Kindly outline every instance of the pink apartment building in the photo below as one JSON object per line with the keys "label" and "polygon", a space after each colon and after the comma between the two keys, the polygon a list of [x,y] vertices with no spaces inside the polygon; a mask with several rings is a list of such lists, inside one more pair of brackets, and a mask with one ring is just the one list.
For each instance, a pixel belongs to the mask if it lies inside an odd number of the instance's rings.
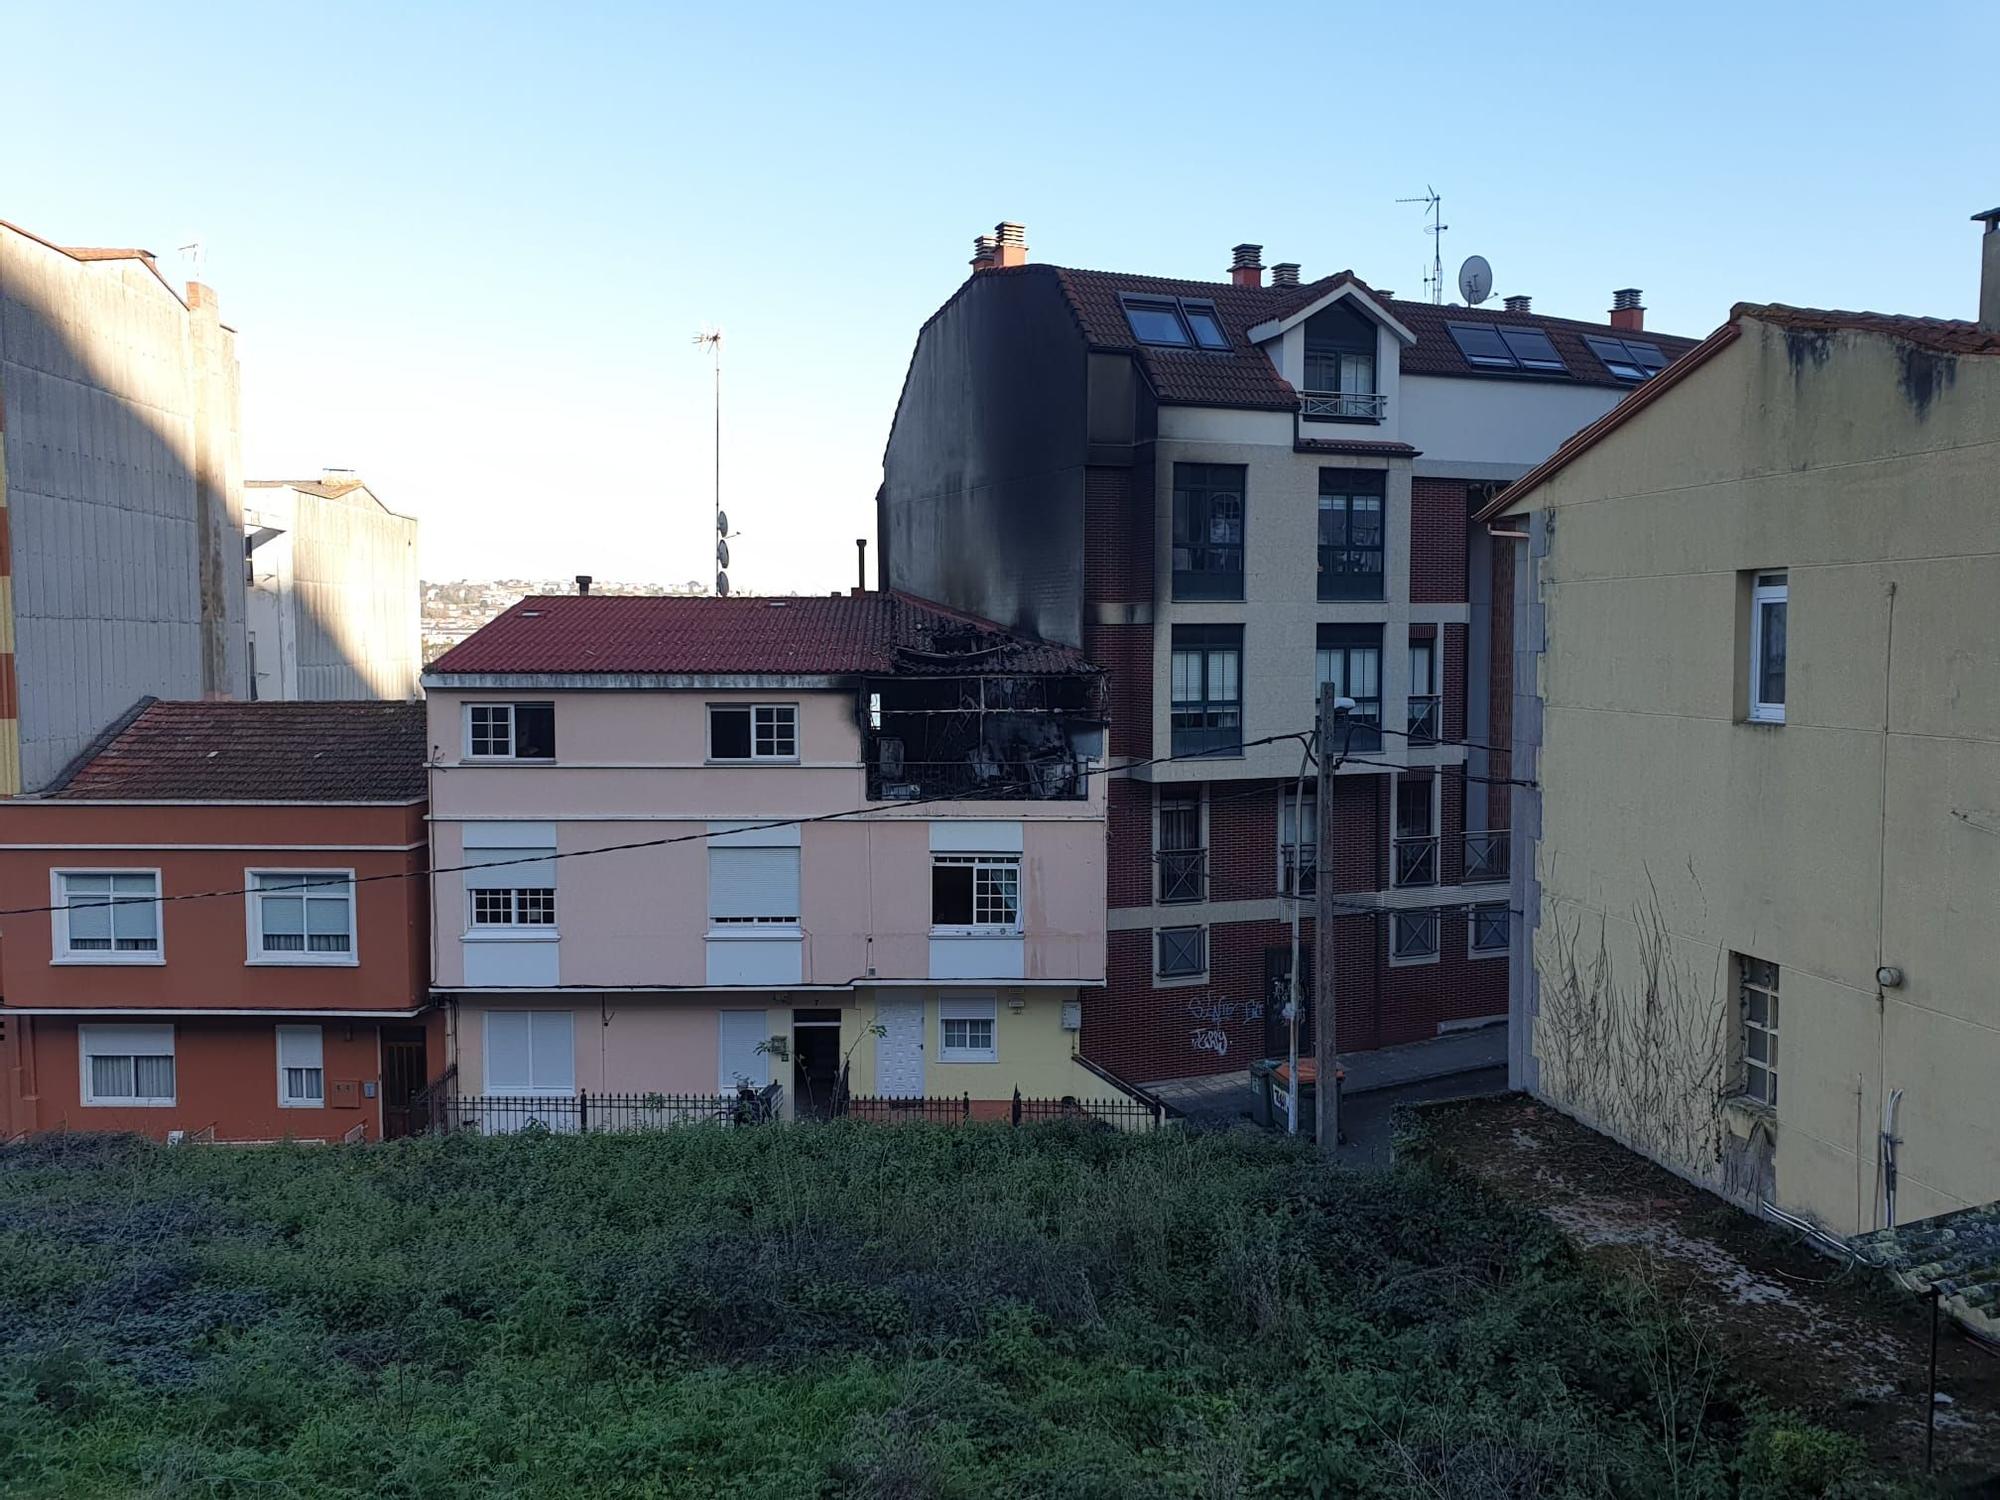
{"label": "pink apartment building", "polygon": [[531,597],[429,666],[434,991],[444,1000],[456,1093],[492,1100],[590,1095],[710,1095],[781,1084],[787,1113],[823,1113],[842,1084],[856,1096],[972,1098],[977,1113],[1003,1110],[1016,1089],[1028,1097],[1121,1098],[1121,1085],[1077,1056],[1082,1014],[1105,975],[1103,675],[1071,648],[1042,644],[905,594],[857,592],[848,596],[780,598]]}

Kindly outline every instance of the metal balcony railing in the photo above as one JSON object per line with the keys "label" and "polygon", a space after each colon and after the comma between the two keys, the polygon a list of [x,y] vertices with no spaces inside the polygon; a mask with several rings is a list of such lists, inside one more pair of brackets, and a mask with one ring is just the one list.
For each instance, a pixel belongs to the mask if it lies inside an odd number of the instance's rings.
{"label": "metal balcony railing", "polygon": [[1506,882],[1510,874],[1510,832],[1504,830],[1468,831],[1463,834],[1463,882],[1468,883]]}
{"label": "metal balcony railing", "polygon": [[1313,846],[1300,850],[1288,844],[1281,847],[1281,895],[1309,896],[1316,893],[1317,851]]}
{"label": "metal balcony railing", "polygon": [[1396,887],[1433,886],[1438,883],[1439,838],[1435,835],[1424,837],[1408,837],[1394,839],[1393,882]]}
{"label": "metal balcony railing", "polygon": [[1386,395],[1379,393],[1322,391],[1301,391],[1301,415],[1308,417],[1330,417],[1380,421],[1386,409]]}
{"label": "metal balcony railing", "polygon": [[1200,850],[1165,850],[1159,854],[1159,901],[1163,904],[1198,902],[1205,899],[1206,881],[1206,849]]}
{"label": "metal balcony railing", "polygon": [[1441,697],[1437,695],[1412,695],[1408,701],[1408,730],[1410,742],[1418,744],[1433,744],[1438,742],[1441,723]]}

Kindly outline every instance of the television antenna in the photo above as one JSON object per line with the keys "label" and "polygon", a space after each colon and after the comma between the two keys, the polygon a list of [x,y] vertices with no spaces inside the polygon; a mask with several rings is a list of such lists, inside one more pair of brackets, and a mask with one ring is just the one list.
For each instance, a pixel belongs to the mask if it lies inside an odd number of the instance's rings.
{"label": "television antenna", "polygon": [[714,486],[715,560],[717,564],[714,593],[718,597],[728,597],[729,581],[726,569],[729,561],[727,517],[721,506],[720,472],[721,452],[721,361],[723,333],[719,327],[706,326],[694,335],[692,341],[698,347],[706,347],[711,354],[714,374]]}
{"label": "television antenna", "polygon": [[177,252],[190,264],[192,271],[191,279],[197,282],[201,281],[205,265],[206,246],[200,236],[196,235],[187,243],[177,247]]}
{"label": "television antenna", "polygon": [[1394,201],[1405,204],[1424,204],[1430,222],[1424,231],[1432,236],[1434,244],[1432,265],[1424,278],[1434,304],[1442,304],[1442,276],[1441,237],[1448,227],[1441,222],[1441,197],[1427,184],[1425,195],[1400,198]]}
{"label": "television antenna", "polygon": [[1491,267],[1484,257],[1475,254],[1464,261],[1458,272],[1458,289],[1467,306],[1476,306],[1482,303],[1490,296],[1493,284]]}

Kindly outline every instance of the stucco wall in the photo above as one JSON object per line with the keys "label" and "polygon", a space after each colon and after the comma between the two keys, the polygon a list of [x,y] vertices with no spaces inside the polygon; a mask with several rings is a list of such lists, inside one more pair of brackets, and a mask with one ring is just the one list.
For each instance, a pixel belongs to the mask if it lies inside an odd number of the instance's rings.
{"label": "stucco wall", "polygon": [[[2000,489],[2000,361],[1933,357],[1869,335],[1789,336],[1750,320],[1737,344],[1531,496],[1549,529],[1538,581],[1549,646],[1540,663],[1542,836],[1535,872],[1543,891],[1535,948],[1541,1011],[1533,1044],[1547,1092],[1589,1116],[1632,1109],[1636,1090],[1681,1080],[1625,1130],[1701,1179],[1722,1180],[1717,1091],[1727,1089],[1735,1001],[1729,954],[1746,953],[1781,965],[1783,999],[1774,1201],[1848,1233],[1881,1222],[1876,1140],[1885,1093],[1902,1089],[1899,1220],[2000,1197],[2000,1119],[1990,1081],[2000,1070],[2000,797]],[[1559,1021],[1555,982],[1582,941],[1585,989],[1629,1020],[1656,973],[1689,1020],[1668,1048],[1606,1076],[1604,1056],[1575,1057],[1575,1030]],[[1746,723],[1742,705],[1749,569],[1789,572],[1788,702],[1783,726]],[[1882,963],[1906,972],[1901,988],[1877,988]],[[1725,1055],[1707,1067],[1698,1052],[1719,1034]],[[1641,957],[1650,931],[1660,963]]]}

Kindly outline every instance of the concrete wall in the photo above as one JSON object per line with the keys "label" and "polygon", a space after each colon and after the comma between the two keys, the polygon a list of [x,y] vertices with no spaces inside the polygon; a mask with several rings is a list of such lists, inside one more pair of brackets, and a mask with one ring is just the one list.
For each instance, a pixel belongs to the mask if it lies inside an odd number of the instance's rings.
{"label": "concrete wall", "polygon": [[9,595],[0,601],[0,654],[10,650],[13,681],[0,696],[0,791],[39,787],[142,694],[184,698],[246,692],[234,335],[219,323],[213,295],[199,288],[186,306],[141,259],[79,259],[21,232],[0,227],[0,483],[7,521]]}
{"label": "concrete wall", "polygon": [[[1769,1198],[1845,1234],[1883,1221],[1876,1138],[1886,1093],[1902,1089],[1899,1221],[2000,1197],[2000,1121],[1991,1080],[2000,1073],[2000,924],[2000,614],[2000,360],[1935,356],[1872,335],[1791,335],[1746,319],[1739,342],[1529,497],[1538,507],[1539,596],[1548,638],[1538,677],[1542,702],[1534,1059],[1548,1097],[1742,1199],[1759,1192],[1738,1170],[1744,1153],[1770,1152]],[[1722,1101],[1735,1084],[1734,952],[1778,963],[1781,973],[1780,1104],[1769,1117]],[[1789,571],[1789,693],[1783,725],[1746,722],[1747,570]],[[1876,985],[1882,964],[1904,970],[1901,988]]]}
{"label": "concrete wall", "polygon": [[1420,472],[1478,478],[1515,477],[1549,456],[1568,437],[1611,409],[1626,393],[1623,389],[1508,377],[1449,377],[1408,375],[1401,380],[1399,438],[1421,450]]}

